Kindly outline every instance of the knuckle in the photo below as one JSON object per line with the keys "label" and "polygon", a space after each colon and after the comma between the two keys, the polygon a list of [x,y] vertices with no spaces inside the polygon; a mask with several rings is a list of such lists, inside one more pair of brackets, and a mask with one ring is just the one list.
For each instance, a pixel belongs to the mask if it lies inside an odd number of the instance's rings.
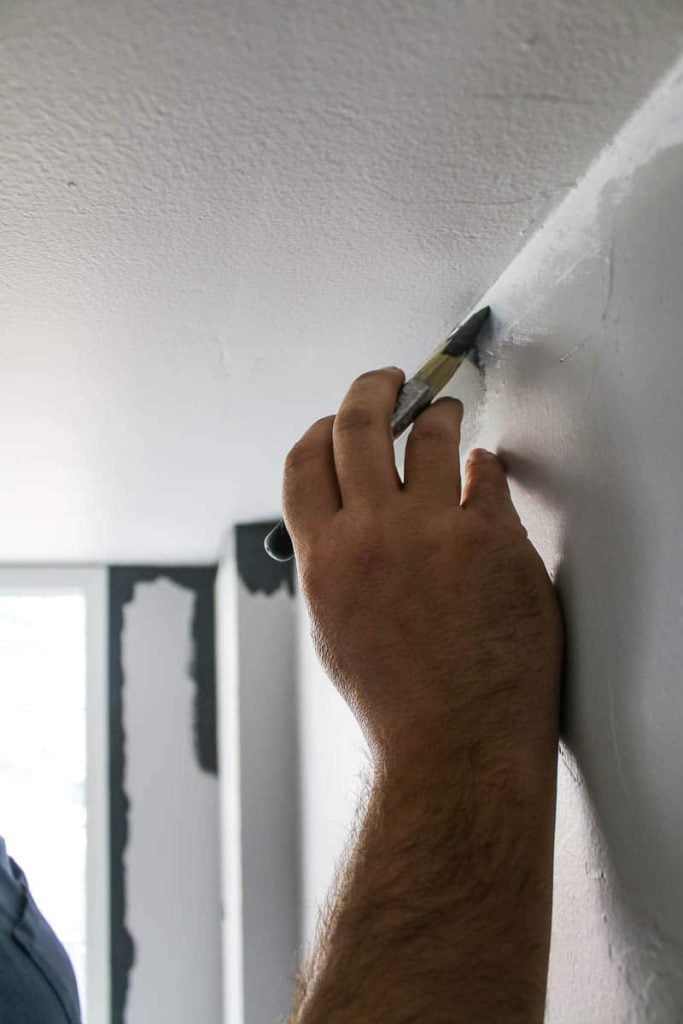
{"label": "knuckle", "polygon": [[391,555],[392,548],[390,530],[382,517],[371,513],[347,517],[345,522],[340,524],[338,543],[339,549],[343,551],[343,557],[345,564],[353,566],[354,571],[362,570],[367,571],[376,570],[386,565]]}
{"label": "knuckle", "polygon": [[427,421],[419,417],[414,424],[412,434],[417,441],[436,441],[438,442],[447,441],[452,444],[453,438],[453,428],[441,420],[431,417]]}
{"label": "knuckle", "polygon": [[385,530],[379,528],[367,528],[358,539],[353,548],[353,560],[356,567],[362,569],[365,574],[376,577],[386,571],[393,562],[395,558],[392,546]]}
{"label": "knuckle", "polygon": [[[437,441],[444,440],[451,442],[462,417],[463,405],[459,400],[452,398],[444,398],[438,400],[420,414],[413,425],[412,433],[420,440],[428,439]],[[457,416],[452,416],[455,409]]]}
{"label": "knuckle", "polygon": [[[380,381],[386,381],[400,373],[403,377],[403,371],[396,367],[385,367],[385,368],[366,371],[355,378],[349,393],[336,415],[334,427],[334,432],[364,430],[377,424],[380,414],[376,406],[376,397],[375,392]],[[357,387],[371,381],[376,386],[372,389]]]}
{"label": "knuckle", "polygon": [[296,444],[310,443],[313,441],[326,438],[329,432],[330,427],[336,418],[334,414],[316,419]]}
{"label": "knuckle", "polygon": [[329,427],[330,423],[333,422],[335,418],[334,413],[326,416],[316,419],[309,429],[309,433],[315,431],[317,432],[325,430]]}
{"label": "knuckle", "polygon": [[389,374],[394,374],[397,372],[403,372],[396,367],[384,367],[384,368],[366,371],[356,377],[354,383],[366,381],[373,381],[385,377]]}
{"label": "knuckle", "polygon": [[298,442],[288,452],[285,459],[285,474],[289,475],[304,466],[315,456],[315,450],[311,446],[302,442]]}
{"label": "knuckle", "polygon": [[377,379],[378,375],[384,371],[378,370],[370,370],[372,371],[367,371],[360,374],[356,377],[354,383],[362,382],[367,381],[371,381]]}
{"label": "knuckle", "polygon": [[358,403],[352,403],[341,409],[336,417],[334,426],[336,431],[351,431],[364,430],[376,423],[377,413],[366,405]]}
{"label": "knuckle", "polygon": [[490,553],[494,546],[499,543],[499,539],[491,528],[487,525],[485,521],[480,520],[475,527],[463,532],[461,539],[462,546],[468,552],[476,555]]}
{"label": "knuckle", "polygon": [[362,550],[381,551],[387,548],[390,543],[390,531],[383,516],[368,513],[360,522],[354,539],[356,546]]}
{"label": "knuckle", "polygon": [[285,460],[285,466],[298,465],[307,461],[317,450],[317,444],[316,439],[327,436],[330,424],[334,421],[335,416],[331,415],[317,419],[301,438],[294,444],[287,454]]}

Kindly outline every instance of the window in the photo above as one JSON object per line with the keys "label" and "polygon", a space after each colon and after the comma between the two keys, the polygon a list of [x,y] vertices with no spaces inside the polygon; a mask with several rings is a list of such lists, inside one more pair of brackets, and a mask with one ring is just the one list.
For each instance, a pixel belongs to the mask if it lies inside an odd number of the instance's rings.
{"label": "window", "polygon": [[107,764],[105,613],[106,570],[0,569],[0,829],[9,853],[23,868],[37,903],[68,951],[77,977],[84,1019],[89,1024],[104,1024],[108,1010],[108,977]]}

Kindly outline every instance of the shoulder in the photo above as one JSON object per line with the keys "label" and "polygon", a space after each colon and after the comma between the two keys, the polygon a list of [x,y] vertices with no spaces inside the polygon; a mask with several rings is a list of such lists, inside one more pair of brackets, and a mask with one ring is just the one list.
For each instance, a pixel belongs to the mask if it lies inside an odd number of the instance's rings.
{"label": "shoulder", "polygon": [[81,1020],[76,979],[66,951],[35,903],[22,870],[7,854],[5,843],[0,838],[0,1021],[10,1021],[14,1024],[81,1024]]}

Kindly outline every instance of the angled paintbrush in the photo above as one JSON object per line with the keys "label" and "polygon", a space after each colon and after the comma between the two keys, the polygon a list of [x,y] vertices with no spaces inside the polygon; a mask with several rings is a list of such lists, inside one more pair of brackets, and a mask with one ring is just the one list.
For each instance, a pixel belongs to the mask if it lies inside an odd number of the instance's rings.
{"label": "angled paintbrush", "polygon": [[[491,310],[487,305],[475,313],[453,331],[437,350],[401,387],[391,421],[391,428],[394,439],[398,438],[413,422],[443,388],[470,353],[474,353],[478,335]],[[269,532],[264,541],[265,550],[275,560],[286,561],[292,558],[294,553],[290,536],[282,519],[273,530]]]}

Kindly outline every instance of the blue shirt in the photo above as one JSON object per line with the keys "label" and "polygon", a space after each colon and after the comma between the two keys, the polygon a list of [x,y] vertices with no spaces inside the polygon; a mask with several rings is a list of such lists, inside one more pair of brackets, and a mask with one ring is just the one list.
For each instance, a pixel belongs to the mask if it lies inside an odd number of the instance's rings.
{"label": "blue shirt", "polygon": [[17,864],[7,853],[4,839],[0,836],[0,1024],[81,1024],[81,1018],[77,984],[73,968],[65,949],[37,907],[29,890],[26,878]]}

